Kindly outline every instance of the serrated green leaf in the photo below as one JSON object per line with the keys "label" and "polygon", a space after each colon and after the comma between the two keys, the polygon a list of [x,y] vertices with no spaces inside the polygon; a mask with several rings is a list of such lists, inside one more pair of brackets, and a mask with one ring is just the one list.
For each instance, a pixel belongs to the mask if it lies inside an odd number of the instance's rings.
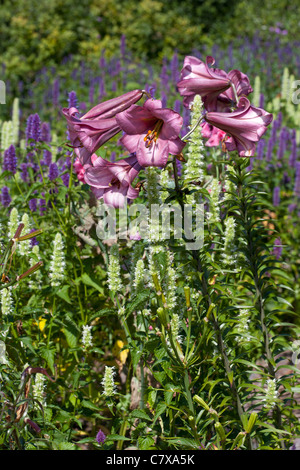
{"label": "serrated green leaf", "polygon": [[130,415],[132,418],[136,418],[151,421],[152,419],[153,418],[149,416],[146,411],[142,410],[141,410],[136,409],[132,411]]}

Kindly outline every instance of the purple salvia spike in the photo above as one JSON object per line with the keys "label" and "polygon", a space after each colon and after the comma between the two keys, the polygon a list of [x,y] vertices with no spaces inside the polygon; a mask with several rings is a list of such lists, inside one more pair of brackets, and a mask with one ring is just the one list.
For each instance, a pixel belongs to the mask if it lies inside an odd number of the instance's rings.
{"label": "purple salvia spike", "polygon": [[16,146],[12,145],[7,149],[8,153],[8,170],[15,174],[17,169],[17,160],[15,147]]}
{"label": "purple salvia spike", "polygon": [[100,77],[99,80],[99,93],[98,100],[101,101],[102,101],[103,95],[104,97],[106,93],[105,90],[105,86],[104,81],[102,77]]}
{"label": "purple salvia spike", "polygon": [[20,178],[21,176],[22,181],[27,182],[28,182],[29,177],[28,168],[27,170],[28,166],[28,163],[21,163],[20,167],[21,171]]}
{"label": "purple salvia spike", "polygon": [[292,140],[292,146],[291,153],[289,159],[289,165],[292,167],[294,167],[297,159],[297,144],[296,139],[293,135]]}
{"label": "purple salvia spike", "polygon": [[92,105],[94,102],[94,86],[95,85],[91,84],[89,90],[89,103]]}
{"label": "purple salvia spike", "polygon": [[31,138],[36,141],[39,141],[40,139],[41,127],[41,123],[39,115],[37,113],[33,115],[32,121]]}
{"label": "purple salvia spike", "polygon": [[278,186],[276,186],[273,191],[273,204],[275,207],[279,206],[280,202],[280,187]]}
{"label": "purple salvia spike", "polygon": [[295,165],[296,171],[295,179],[294,192],[297,197],[300,197],[300,161],[297,161]]}
{"label": "purple salvia spike", "polygon": [[27,141],[32,138],[32,127],[33,115],[29,115],[28,120],[27,118],[26,133],[26,141]]}
{"label": "purple salvia spike", "polygon": [[286,143],[287,131],[285,127],[284,126],[281,130],[279,140],[279,145],[277,154],[277,158],[281,160],[283,157],[286,147]]}
{"label": "purple salvia spike", "polygon": [[52,101],[54,106],[57,107],[59,104],[59,79],[56,79],[53,84],[52,97]]}
{"label": "purple salvia spike", "polygon": [[257,147],[257,157],[259,160],[263,160],[264,152],[265,142],[266,141],[262,139],[258,142]]}
{"label": "purple salvia spike", "polygon": [[10,196],[8,187],[4,186],[1,191],[1,203],[4,207],[8,207],[10,205],[11,201],[12,200]]}
{"label": "purple salvia spike", "polygon": [[267,149],[266,160],[266,161],[270,162],[272,159],[272,155],[274,143],[272,142],[274,142],[272,138],[272,136],[268,141]]}
{"label": "purple salvia spike", "polygon": [[68,187],[69,185],[69,181],[70,177],[69,173],[63,173],[65,174],[61,175],[62,183],[63,181],[64,186]]}
{"label": "purple salvia spike", "polygon": [[273,254],[276,258],[277,260],[280,259],[282,252],[282,248],[281,243],[282,243],[280,238],[277,238],[274,242]]}
{"label": "purple salvia spike", "polygon": [[37,208],[37,199],[35,198],[33,198],[29,200],[28,205],[31,212],[36,212]]}
{"label": "purple salvia spike", "polygon": [[52,161],[52,155],[50,151],[46,149],[44,150],[43,151],[43,160],[40,162],[44,165],[49,167]]}
{"label": "purple salvia spike", "polygon": [[4,171],[8,171],[8,161],[9,157],[8,154],[8,150],[7,148],[4,152],[3,160],[2,169]]}
{"label": "purple salvia spike", "polygon": [[163,91],[162,90],[161,97],[162,107],[165,108],[166,108],[167,104],[167,96],[165,92]]}
{"label": "purple salvia spike", "polygon": [[68,98],[68,107],[70,108],[75,107],[73,108],[77,108],[77,96],[75,91],[71,91],[70,93],[69,91]]}
{"label": "purple salvia spike", "polygon": [[51,181],[52,181],[58,177],[59,175],[59,170],[57,165],[54,161],[53,163],[51,163],[49,167],[49,171],[48,176]]}
{"label": "purple salvia spike", "polygon": [[40,136],[40,140],[44,142],[51,142],[51,134],[50,127],[49,123],[45,122],[44,121],[41,125]]}
{"label": "purple salvia spike", "polygon": [[259,108],[264,108],[265,100],[264,94],[261,93],[260,95],[259,102]]}

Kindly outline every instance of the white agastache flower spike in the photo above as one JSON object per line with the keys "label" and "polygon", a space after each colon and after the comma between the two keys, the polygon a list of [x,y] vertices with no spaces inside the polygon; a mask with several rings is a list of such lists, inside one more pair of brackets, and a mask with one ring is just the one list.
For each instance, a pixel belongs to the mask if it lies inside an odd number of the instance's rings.
{"label": "white agastache flower spike", "polygon": [[65,260],[64,245],[61,234],[57,233],[53,242],[54,248],[52,256],[52,260],[50,264],[49,276],[51,280],[51,286],[55,287],[61,285],[62,282],[65,276]]}
{"label": "white agastache flower spike", "polygon": [[122,288],[121,276],[121,272],[119,256],[119,248],[117,244],[111,245],[109,257],[108,274],[108,285],[110,290],[115,293],[120,291]]}
{"label": "white agastache flower spike", "polygon": [[209,186],[208,190],[210,194],[209,209],[209,211],[207,215],[210,223],[216,223],[220,221],[220,199],[219,201],[221,188],[220,187],[219,181],[217,178],[213,178]]}
{"label": "white agastache flower spike", "polygon": [[232,265],[236,263],[237,259],[237,257],[235,253],[235,226],[236,226],[235,222],[234,217],[229,217],[224,222],[225,226],[225,230],[223,240],[224,241],[223,248],[222,258],[225,265]]}
{"label": "white agastache flower spike", "polygon": [[161,280],[160,267],[155,256],[157,254],[164,251],[164,249],[162,245],[150,245],[148,251],[148,279],[149,283],[148,284],[149,286],[154,287],[153,278],[153,274],[156,274],[160,283]]}
{"label": "white agastache flower spike", "polygon": [[[30,246],[30,239],[22,241],[18,244],[19,250],[20,255],[24,256],[29,254]],[[24,225],[24,227],[22,231],[22,235],[25,235],[29,233],[30,231],[30,225],[28,213],[27,215],[26,213],[22,216],[21,223],[25,224]]]}
{"label": "white agastache flower spike", "polygon": [[114,376],[115,374],[114,367],[111,367],[105,366],[105,370],[104,375],[102,382],[103,388],[103,392],[106,397],[110,397],[116,394],[116,389],[114,381]]}
{"label": "white agastache flower spike", "polygon": [[[46,405],[45,393],[46,383],[46,379],[45,375],[40,373],[36,373],[35,376],[33,387],[33,398],[38,401],[41,405],[45,407]],[[34,405],[35,409],[40,410],[40,406],[36,403]]]}
{"label": "white agastache flower spike", "polygon": [[11,285],[10,287],[2,289],[0,292],[1,300],[1,311],[3,316],[5,316],[11,314],[13,310],[12,293],[11,294],[12,289]]}
{"label": "white agastache flower spike", "polygon": [[173,315],[170,322],[171,327],[171,331],[174,339],[179,342],[181,341],[181,339],[179,335],[180,327],[180,318],[178,314],[173,314]]}
{"label": "white agastache flower spike", "polygon": [[241,309],[237,318],[237,325],[235,329],[236,332],[239,336],[236,337],[236,341],[240,341],[241,337],[247,340],[248,340],[252,339],[249,333],[250,313],[248,309]]}
{"label": "white agastache flower spike", "polygon": [[85,324],[82,328],[82,343],[85,349],[87,349],[93,346],[92,336],[91,332],[92,326],[86,325]]}
{"label": "white agastache flower spike", "polygon": [[203,170],[205,150],[202,136],[201,131],[201,127],[197,124],[201,117],[203,109],[203,104],[200,95],[196,95],[193,101],[191,109],[191,118],[190,129],[192,129],[196,126],[195,130],[193,132],[190,137],[190,141],[188,145],[187,157],[187,161],[184,172],[184,177],[186,181],[202,181],[203,177]]}
{"label": "white agastache flower spike", "polygon": [[14,236],[19,225],[19,215],[18,211],[15,207],[11,209],[8,225],[8,235],[10,239]]}
{"label": "white agastache flower spike", "polygon": [[167,255],[167,264],[168,262],[167,268],[165,284],[166,288],[166,294],[165,292],[166,300],[169,309],[172,310],[176,307],[177,302],[176,293],[176,277],[177,279],[176,270],[172,267],[173,258],[170,252],[168,250]]}
{"label": "white agastache flower spike", "polygon": [[236,191],[235,190],[235,186],[233,182],[228,178],[226,178],[224,186],[225,193],[224,191],[224,196],[223,200],[225,201],[229,199],[232,199],[233,195]]}
{"label": "white agastache flower spike", "polygon": [[260,100],[261,86],[261,82],[260,77],[261,76],[257,75],[254,80],[253,92],[252,103],[253,101],[253,106],[258,107],[259,107]]}
{"label": "white agastache flower spike", "polygon": [[281,100],[288,101],[289,99],[290,86],[290,82],[289,71],[287,67],[285,67],[283,73],[282,77],[281,90]]}
{"label": "white agastache flower spike", "polygon": [[159,187],[159,176],[155,167],[149,167],[145,170],[146,178],[147,201],[148,203],[148,220],[147,241],[151,243],[159,242],[160,238],[160,233],[159,212],[157,215],[156,207],[162,203]]}
{"label": "white agastache flower spike", "polygon": [[144,288],[145,284],[145,265],[143,260],[141,259],[137,261],[134,274],[134,278],[133,285],[135,288],[135,289],[137,292],[143,288]]}
{"label": "white agastache flower spike", "polygon": [[277,388],[276,379],[268,379],[266,385],[265,397],[263,398],[264,406],[267,409],[273,409],[276,404],[277,399],[278,397],[278,393]]}
{"label": "white agastache flower spike", "polygon": [[4,121],[2,125],[1,132],[1,146],[2,150],[5,150],[9,148],[13,143],[13,122],[11,121]]}

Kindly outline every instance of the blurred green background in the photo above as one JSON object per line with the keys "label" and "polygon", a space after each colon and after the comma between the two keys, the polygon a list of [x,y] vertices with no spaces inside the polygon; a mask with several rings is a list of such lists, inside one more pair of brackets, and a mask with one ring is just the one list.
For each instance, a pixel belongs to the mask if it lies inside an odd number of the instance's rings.
{"label": "blurred green background", "polygon": [[126,45],[135,57],[156,62],[171,55],[175,49],[181,54],[189,54],[195,48],[216,44],[224,46],[237,39],[252,38],[257,35],[263,38],[272,35],[272,29],[280,28],[282,38],[287,42],[298,37],[300,13],[300,3],[283,0],[241,0],[189,0],[184,2],[180,0],[117,0],[2,0],[0,6],[1,25],[0,38],[2,62],[9,77],[26,81],[32,80],[35,73],[43,67],[52,65],[63,64],[65,58],[72,56],[73,65],[83,59],[92,63],[98,60],[103,50],[108,58],[118,52],[122,35],[126,35]]}

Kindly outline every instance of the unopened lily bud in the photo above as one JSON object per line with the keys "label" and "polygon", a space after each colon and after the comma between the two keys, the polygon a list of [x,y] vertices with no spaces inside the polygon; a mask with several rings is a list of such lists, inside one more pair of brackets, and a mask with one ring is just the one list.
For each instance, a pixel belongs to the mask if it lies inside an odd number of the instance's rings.
{"label": "unopened lily bud", "polygon": [[190,288],[189,286],[185,286],[184,289],[185,297],[186,301],[186,305],[189,310],[190,306]]}
{"label": "unopened lily bud", "polygon": [[38,270],[43,264],[43,263],[44,262],[40,261],[30,268],[25,272],[19,276],[17,276],[17,281],[19,281],[32,274]]}
{"label": "unopened lily bud", "polygon": [[161,307],[160,306],[157,310],[157,314],[161,323],[164,327],[167,327],[167,320],[165,310]]}

